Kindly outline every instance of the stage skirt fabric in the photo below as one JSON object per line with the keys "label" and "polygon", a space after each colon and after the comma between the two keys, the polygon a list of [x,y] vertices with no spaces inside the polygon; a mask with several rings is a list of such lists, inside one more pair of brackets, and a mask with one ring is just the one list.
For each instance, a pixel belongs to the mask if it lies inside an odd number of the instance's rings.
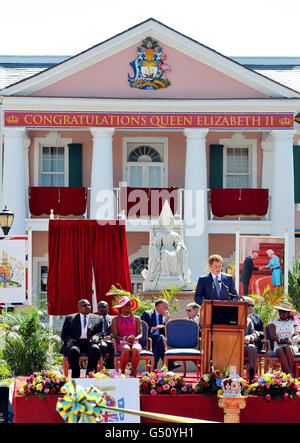
{"label": "stage skirt fabric", "polygon": [[124,289],[131,292],[131,283],[128,259],[125,225],[116,221],[111,224],[107,222],[101,226],[96,220],[49,220],[49,265],[47,287],[48,311],[49,315],[68,315],[78,311],[78,301],[83,298],[89,300],[92,304],[92,281],[94,272],[95,285],[97,301],[104,300],[111,304],[113,296],[105,296],[111,286],[118,284]]}

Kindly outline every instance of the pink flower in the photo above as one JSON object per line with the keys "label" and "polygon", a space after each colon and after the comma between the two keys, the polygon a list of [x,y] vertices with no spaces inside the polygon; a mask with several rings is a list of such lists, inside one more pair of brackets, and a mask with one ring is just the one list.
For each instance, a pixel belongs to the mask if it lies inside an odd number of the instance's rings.
{"label": "pink flower", "polygon": [[270,382],[267,382],[266,384],[266,388],[269,389],[271,385]]}
{"label": "pink flower", "polygon": [[283,397],[284,399],[288,399],[289,397],[288,393],[285,393]]}
{"label": "pink flower", "polygon": [[156,395],[157,393],[155,389],[151,389],[150,394],[152,395]]}
{"label": "pink flower", "polygon": [[182,387],[182,392],[186,392],[187,391],[187,387],[185,386]]}
{"label": "pink flower", "polygon": [[175,383],[172,379],[169,383],[169,385],[173,387],[174,385],[175,387]]}
{"label": "pink flower", "polygon": [[45,393],[49,393],[49,389],[47,387],[44,391]]}
{"label": "pink flower", "polygon": [[167,384],[163,385],[163,390],[165,390],[165,391],[169,389],[171,387]]}

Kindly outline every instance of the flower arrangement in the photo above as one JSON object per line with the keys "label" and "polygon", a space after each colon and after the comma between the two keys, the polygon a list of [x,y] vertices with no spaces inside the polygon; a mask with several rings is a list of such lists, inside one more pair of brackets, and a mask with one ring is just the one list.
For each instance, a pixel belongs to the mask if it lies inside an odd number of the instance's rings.
{"label": "flower arrangement", "polygon": [[186,383],[183,378],[174,373],[163,369],[157,369],[150,373],[148,372],[144,372],[140,380],[140,393],[153,395],[160,394],[189,394],[193,392],[192,385]]}
{"label": "flower arrangement", "polygon": [[125,374],[120,374],[116,371],[103,368],[103,369],[96,373],[92,372],[89,372],[88,377],[89,378],[103,379],[104,378],[129,378],[129,375]]}
{"label": "flower arrangement", "polygon": [[298,379],[294,379],[291,375],[278,371],[272,373],[266,373],[263,377],[259,378],[254,378],[252,385],[244,385],[244,391],[245,395],[253,395],[262,396],[268,401],[275,399],[287,399],[291,398],[293,399],[297,398],[300,394],[300,389]]}
{"label": "flower arrangement", "polygon": [[19,394],[25,395],[26,397],[34,395],[38,395],[40,399],[48,395],[54,395],[63,394],[66,392],[64,387],[65,383],[69,380],[67,377],[62,376],[58,373],[49,371],[42,371],[40,372],[35,372],[30,376],[26,380],[21,386],[17,392]]}
{"label": "flower arrangement", "polygon": [[198,394],[209,395],[222,395],[223,392],[221,386],[222,381],[228,376],[228,371],[223,370],[223,371],[219,370],[215,370],[212,374],[206,374],[202,375],[200,379],[194,389],[194,392]]}

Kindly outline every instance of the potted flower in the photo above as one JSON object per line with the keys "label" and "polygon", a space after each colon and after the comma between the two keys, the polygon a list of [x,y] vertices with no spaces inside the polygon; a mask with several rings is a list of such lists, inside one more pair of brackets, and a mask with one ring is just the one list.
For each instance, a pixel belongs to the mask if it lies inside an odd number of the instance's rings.
{"label": "potted flower", "polygon": [[299,384],[297,379],[295,379],[289,374],[284,373],[279,371],[275,371],[274,373],[267,373],[262,377],[254,379],[252,385],[245,385],[245,395],[252,396],[262,396],[268,401],[275,399],[281,400],[294,399],[299,396]]}
{"label": "potted flower", "polygon": [[65,393],[64,386],[69,379],[53,371],[42,371],[38,372],[34,372],[33,374],[26,378],[26,380],[20,387],[16,393],[26,396],[25,397],[36,395],[41,399],[49,395],[56,395]]}
{"label": "potted flower", "polygon": [[183,378],[178,375],[166,370],[162,369],[157,369],[152,372],[144,372],[140,380],[140,393],[153,395],[160,394],[168,394],[172,395],[179,394],[189,394],[193,392],[192,385],[186,383]]}

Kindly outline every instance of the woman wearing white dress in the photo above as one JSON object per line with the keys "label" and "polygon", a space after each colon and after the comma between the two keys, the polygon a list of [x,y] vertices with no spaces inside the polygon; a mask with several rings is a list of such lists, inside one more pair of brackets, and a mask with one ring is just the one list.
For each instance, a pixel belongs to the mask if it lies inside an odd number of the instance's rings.
{"label": "woman wearing white dress", "polygon": [[271,322],[269,326],[270,334],[271,338],[274,342],[274,352],[276,352],[280,360],[283,372],[291,374],[294,378],[294,355],[298,350],[299,328],[298,323],[294,318],[296,312],[291,304],[286,302],[281,302],[279,306],[275,306],[273,307],[279,311],[279,318]]}

